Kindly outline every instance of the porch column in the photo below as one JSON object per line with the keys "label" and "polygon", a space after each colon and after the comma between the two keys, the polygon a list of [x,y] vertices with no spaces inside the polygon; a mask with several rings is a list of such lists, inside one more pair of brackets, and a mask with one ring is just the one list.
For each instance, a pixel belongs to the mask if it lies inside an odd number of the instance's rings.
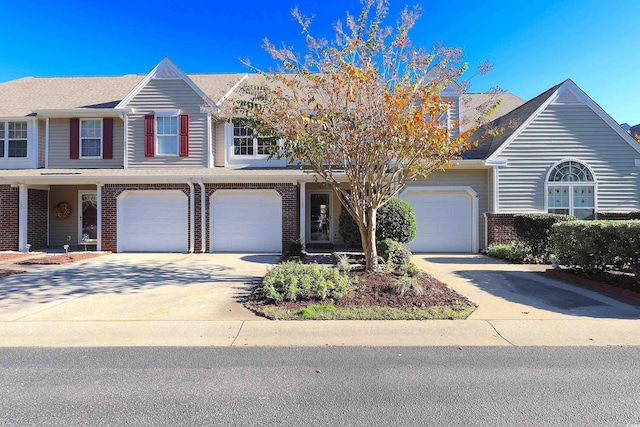
{"label": "porch column", "polygon": [[28,216],[28,186],[24,184],[19,184],[19,207],[18,222],[19,226],[18,231],[18,250],[21,252],[27,252],[27,238]]}
{"label": "porch column", "polygon": [[97,234],[96,251],[102,251],[102,194],[102,190],[103,184],[99,183],[96,184],[97,210],[97,225],[96,223],[97,230]]}
{"label": "porch column", "polygon": [[302,249],[305,250],[306,244],[306,186],[306,182],[299,182],[300,194],[300,240],[302,245]]}

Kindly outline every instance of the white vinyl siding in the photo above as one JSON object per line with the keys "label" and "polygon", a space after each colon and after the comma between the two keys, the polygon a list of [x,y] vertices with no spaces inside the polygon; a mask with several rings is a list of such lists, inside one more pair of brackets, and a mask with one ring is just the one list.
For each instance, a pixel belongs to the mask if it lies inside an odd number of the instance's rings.
{"label": "white vinyl siding", "polygon": [[[208,167],[208,157],[207,143],[208,139],[207,122],[207,114],[199,112],[204,105],[204,100],[182,79],[153,79],[129,102],[128,107],[135,109],[135,114],[129,114],[127,134],[128,142],[128,167],[137,168],[165,166],[174,167]],[[181,114],[189,114],[189,156],[163,156],[156,153],[155,157],[145,157],[145,115],[154,114],[158,110],[179,110]]]}
{"label": "white vinyl siding", "polygon": [[585,163],[590,167],[597,182],[596,188],[597,212],[624,212],[640,209],[639,169],[635,165],[635,159],[640,159],[640,154],[636,151],[587,106],[582,104],[561,105],[551,103],[543,112],[530,123],[527,127],[499,156],[496,160],[506,160],[508,165],[499,167],[499,210],[504,213],[541,212],[545,211],[545,181],[550,168],[562,159],[571,158]]}
{"label": "white vinyl siding", "polygon": [[478,223],[479,233],[478,240],[480,249],[484,249],[485,235],[485,227],[484,214],[489,211],[488,196],[488,173],[486,169],[462,169],[454,167],[452,169],[436,172],[431,175],[425,180],[414,181],[408,184],[407,187],[418,186],[464,187],[469,186],[477,193],[478,201]]}
{"label": "white vinyl siding", "polygon": [[119,118],[113,118],[113,159],[92,158],[78,159],[74,160],[70,159],[70,119],[50,118],[49,155],[49,168],[121,168],[124,163],[124,126],[123,121]]}

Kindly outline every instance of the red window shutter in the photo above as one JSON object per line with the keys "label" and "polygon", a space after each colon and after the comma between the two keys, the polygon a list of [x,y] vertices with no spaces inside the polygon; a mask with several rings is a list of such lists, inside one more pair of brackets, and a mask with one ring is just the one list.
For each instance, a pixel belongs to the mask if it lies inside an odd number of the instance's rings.
{"label": "red window shutter", "polygon": [[155,115],[145,115],[145,157],[154,157],[155,153]]}
{"label": "red window shutter", "polygon": [[70,159],[79,159],[80,149],[79,118],[70,118]]}
{"label": "red window shutter", "polygon": [[180,115],[180,156],[184,157],[189,156],[189,115],[183,114],[185,115]]}
{"label": "red window shutter", "polygon": [[113,159],[113,118],[103,118],[103,159]]}

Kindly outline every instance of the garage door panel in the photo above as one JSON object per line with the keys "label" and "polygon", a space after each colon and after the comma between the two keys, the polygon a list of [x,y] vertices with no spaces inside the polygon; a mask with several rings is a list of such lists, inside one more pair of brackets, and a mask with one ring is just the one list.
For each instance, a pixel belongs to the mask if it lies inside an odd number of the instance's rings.
{"label": "garage door panel", "polygon": [[188,250],[188,197],[181,191],[128,191],[119,196],[118,217],[119,224],[118,233],[119,250],[125,252],[184,252]]}
{"label": "garage door panel", "polygon": [[416,238],[407,245],[413,252],[472,252],[473,233],[473,201],[471,195],[465,191],[447,192],[438,192],[423,190],[408,190],[403,197],[413,208],[416,218],[417,225]]}
{"label": "garage door panel", "polygon": [[211,199],[211,252],[282,252],[282,198],[275,190],[218,190]]}

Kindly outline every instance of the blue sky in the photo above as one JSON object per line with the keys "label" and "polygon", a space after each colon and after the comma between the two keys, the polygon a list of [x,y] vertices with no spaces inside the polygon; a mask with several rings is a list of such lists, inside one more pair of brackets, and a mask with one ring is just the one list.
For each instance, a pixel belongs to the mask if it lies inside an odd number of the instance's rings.
{"label": "blue sky", "polygon": [[[329,34],[330,24],[343,17],[347,10],[356,13],[361,9],[358,0],[213,1],[111,1],[59,2],[31,0],[27,7],[20,1],[0,0],[3,22],[0,28],[0,82],[27,76],[99,75],[145,74],[167,55],[187,73],[228,72],[246,72],[238,58],[250,58],[255,65],[266,68],[273,64],[260,48],[264,36],[275,42],[297,44],[301,40],[299,28],[291,19],[289,11],[297,4],[304,13],[315,15],[315,34]],[[466,58],[472,66],[485,60],[495,64],[489,75],[473,80],[472,91],[482,91],[494,86],[508,90],[525,99],[529,99],[567,78],[571,78],[618,122],[640,123],[640,0],[589,0],[527,1],[469,0],[423,1],[407,4],[419,4],[425,12],[411,35],[414,43],[429,47],[439,40],[446,45],[465,48]],[[390,17],[394,23],[398,10],[406,3],[392,0]]]}

